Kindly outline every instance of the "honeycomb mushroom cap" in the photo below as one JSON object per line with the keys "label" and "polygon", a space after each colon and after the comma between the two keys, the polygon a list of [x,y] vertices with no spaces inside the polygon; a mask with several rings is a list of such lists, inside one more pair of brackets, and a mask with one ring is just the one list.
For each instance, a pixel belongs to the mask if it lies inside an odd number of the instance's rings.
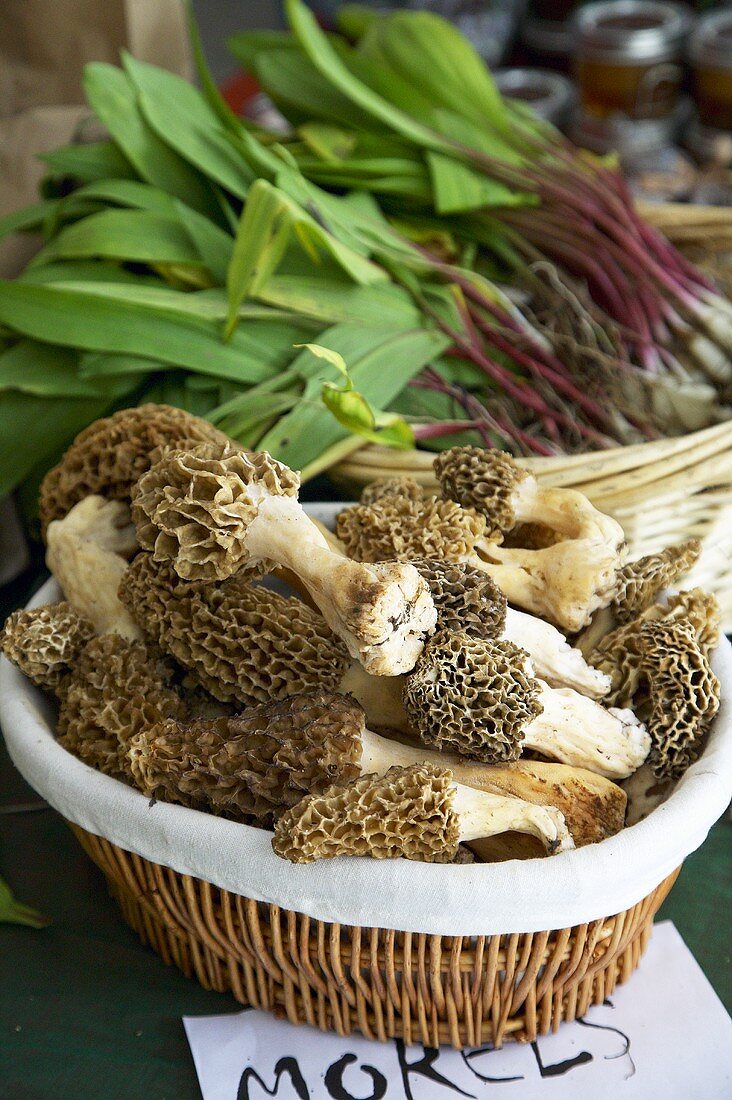
{"label": "honeycomb mushroom cap", "polygon": [[275,827],[273,847],[276,854],[297,864],[343,855],[361,855],[379,859],[402,857],[429,862],[451,862],[457,854],[459,837],[459,821],[452,809],[454,791],[451,772],[420,764],[404,768],[393,767],[383,776],[366,776],[346,786],[334,785],[319,795],[306,797],[280,817]]}
{"label": "honeycomb mushroom cap", "polygon": [[479,639],[463,632],[450,633],[442,631],[428,641],[414,670],[405,677],[403,699],[408,716],[423,742],[444,751],[453,751],[491,764],[515,760],[520,756],[525,727],[542,712],[538,683],[527,670],[527,653],[509,641]]}
{"label": "honeycomb mushroom cap", "polygon": [[351,660],[343,642],[332,632],[320,615],[296,597],[287,598],[264,587],[250,584],[248,575],[231,577],[219,583],[181,580],[170,562],[156,562],[151,554],[140,552],[122,577],[119,596],[145,633],[194,675],[213,696],[225,702],[264,703],[318,687],[335,689]]}
{"label": "honeycomb mushroom cap", "polygon": [[374,563],[389,560],[410,560],[420,557],[458,561],[472,553],[475,545],[485,532],[485,520],[475,512],[462,508],[453,501],[445,501],[433,496],[418,501],[400,497],[383,497],[377,503],[369,505],[353,505],[343,510],[337,517],[336,532],[350,557],[358,561]]}
{"label": "honeycomb mushroom cap", "polygon": [[78,434],[57,465],[48,472],[40,485],[39,512],[43,533],[52,520],[61,518],[79,501],[87,495],[97,494],[114,499],[128,500],[133,486],[150,465],[150,455],[157,447],[221,440],[227,438],[206,421],[183,410],[166,405],[146,404],[140,406],[123,409],[110,416],[95,421]]}
{"label": "honeycomb mushroom cap", "polygon": [[437,629],[452,632],[462,631],[482,637],[499,637],[503,632],[506,620],[506,598],[493,580],[481,570],[464,564],[425,558],[417,558],[410,561],[428,583],[438,616]]}
{"label": "honeycomb mushroom cap", "polygon": [[657,621],[645,623],[641,631],[642,656],[641,673],[647,679],[650,711],[648,727],[652,743],[650,762],[657,779],[678,779],[700,755],[708,728],[719,707],[720,697],[720,684],[699,646],[692,626],[687,620],[672,622]]}
{"label": "honeycomb mushroom cap", "polygon": [[697,588],[670,595],[666,603],[652,603],[634,618],[606,634],[590,656],[590,662],[601,671],[610,675],[611,681],[610,691],[604,701],[613,706],[631,706],[641,681],[642,629],[646,623],[662,621],[668,623],[683,621],[691,625],[702,653],[707,657],[719,643],[721,628],[721,610],[715,597]]}
{"label": "honeycomb mushroom cap", "polygon": [[659,553],[647,555],[635,561],[627,563],[618,571],[616,592],[611,607],[618,622],[622,624],[633,618],[651,604],[662,590],[672,585],[681,577],[689,572],[698,559],[701,551],[701,542],[697,539],[691,539],[683,543],[668,547]]}
{"label": "honeycomb mushroom cap", "polygon": [[130,743],[128,756],[134,780],[143,792],[153,797],[201,807],[237,820],[249,820],[267,828],[286,809],[296,804],[307,794],[316,794],[337,783],[347,783],[360,775],[361,737],[365,724],[363,711],[353,699],[321,690],[254,707],[236,716],[183,723],[172,719],[141,731]]}
{"label": "honeycomb mushroom cap", "polygon": [[422,488],[417,481],[409,477],[384,477],[375,480],[364,487],[360,497],[360,504],[369,505],[379,502],[383,499],[393,497],[417,501],[423,498]]}
{"label": "honeycomb mushroom cap", "polygon": [[667,602],[668,613],[667,618],[685,617],[690,621],[702,651],[707,657],[719,645],[721,637],[721,607],[715,596],[699,588],[694,588],[670,595]]}
{"label": "honeycomb mushroom cap", "polygon": [[62,690],[70,668],[74,665],[81,651],[95,634],[92,624],[73,609],[69,603],[63,601],[31,609],[15,611],[8,617],[0,634],[0,650],[34,684],[55,694]]}
{"label": "honeycomb mushroom cap", "polygon": [[[297,497],[300,476],[264,452],[249,454],[230,443],[205,443],[186,450],[167,450],[140,479],[132,492],[132,513],[141,547],[154,552],[156,558],[172,560],[179,575],[188,580],[222,580],[250,564],[245,542],[247,528],[257,514],[261,501],[271,496]],[[271,562],[265,568],[274,568]]]}
{"label": "honeycomb mushroom cap", "polygon": [[172,685],[177,671],[159,652],[139,641],[128,641],[115,633],[94,637],[80,653],[61,701],[58,726],[60,744],[90,765],[112,776],[124,778],[128,773],[126,753],[130,739],[142,729],[170,717],[186,717],[186,705]]}
{"label": "honeycomb mushroom cap", "polygon": [[512,498],[515,488],[528,476],[507,453],[493,449],[484,449],[472,446],[452,448],[439,454],[434,461],[434,468],[443,496],[475,510],[487,518],[489,525],[502,531],[509,531],[515,526],[516,518]]}

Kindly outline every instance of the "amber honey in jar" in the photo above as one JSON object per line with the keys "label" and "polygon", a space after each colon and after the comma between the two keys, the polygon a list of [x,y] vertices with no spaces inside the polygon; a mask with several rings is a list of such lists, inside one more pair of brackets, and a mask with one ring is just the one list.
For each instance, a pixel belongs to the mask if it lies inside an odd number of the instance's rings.
{"label": "amber honey in jar", "polygon": [[574,19],[577,76],[581,106],[584,115],[600,119],[618,115],[635,120],[662,119],[671,116],[677,107],[683,72],[680,62],[692,19],[688,9],[679,4],[646,0],[609,0],[580,8]]}
{"label": "amber honey in jar", "polygon": [[710,13],[700,19],[692,36],[689,51],[689,58],[692,71],[692,88],[701,127],[732,132],[732,6],[723,10]]}

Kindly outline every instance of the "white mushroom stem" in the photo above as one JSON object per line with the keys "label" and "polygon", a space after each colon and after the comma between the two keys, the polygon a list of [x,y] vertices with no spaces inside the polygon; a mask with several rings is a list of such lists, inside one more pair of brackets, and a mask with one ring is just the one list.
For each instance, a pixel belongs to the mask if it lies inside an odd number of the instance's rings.
{"label": "white mushroom stem", "polygon": [[607,542],[591,539],[568,539],[540,549],[511,548],[493,544],[481,547],[484,557],[474,552],[469,563],[484,570],[496,583],[510,602],[533,613],[550,619],[566,632],[573,633],[583,628],[597,609],[606,606],[614,596],[617,572],[623,563],[623,555]]}
{"label": "white mushroom stem", "polygon": [[117,633],[130,641],[142,637],[141,631],[117,596],[119,584],[129,562],[116,548],[127,551],[130,537],[129,512],[124,504],[97,496],[89,496],[76,504],[64,518],[50,523],[47,532],[47,565],[60,586],[68,603],[81,615],[90,620],[98,634]]}
{"label": "white mushroom stem", "polygon": [[554,689],[540,681],[540,699],[543,709],[542,713],[528,724],[524,732],[523,747],[537,751],[569,765],[588,768],[609,779],[621,779],[627,777],[645,761],[651,749],[650,737],[645,727],[630,710],[612,708],[608,709],[570,689]]}
{"label": "white mushroom stem", "polygon": [[262,499],[256,516],[247,527],[245,545],[253,561],[270,559],[289,569],[299,577],[331,628],[344,640],[351,654],[371,673],[378,676],[398,675],[412,669],[422,650],[425,638],[435,627],[436,613],[428,586],[413,566],[405,563],[385,563],[371,565],[353,562],[330,549],[325,539],[294,497],[274,496]]}
{"label": "white mushroom stem", "polygon": [[362,738],[362,754],[360,766],[363,774],[385,774],[391,766],[407,767],[419,763],[429,763],[441,769],[449,768],[455,778],[452,810],[459,815],[460,842],[497,835],[508,831],[527,833],[540,839],[549,852],[567,850],[575,846],[563,813],[554,806],[529,802],[513,794],[501,795],[459,782],[461,771],[475,776],[476,767],[461,763],[459,758],[429,750],[401,745],[365,729]]}
{"label": "white mushroom stem", "polygon": [[[563,785],[565,778],[558,765],[538,765],[539,777],[523,774],[521,765],[498,767],[469,762],[459,756],[400,744],[365,728],[361,738],[362,754],[360,764],[362,774],[385,774],[391,766],[408,767],[417,763],[429,763],[441,769],[449,768],[455,779],[464,807],[476,806],[481,810],[477,818],[473,813],[465,822],[460,805],[452,804],[461,817],[461,839],[477,839],[511,830],[530,834],[542,840],[548,846],[559,838],[561,850],[574,846],[564,813],[555,805],[548,805],[552,795],[567,800]],[[566,778],[574,779],[573,799],[577,799],[577,790],[587,786],[594,806],[607,798],[607,791],[598,790],[599,783],[593,776],[567,772]],[[492,817],[492,832],[486,832],[487,825],[483,810],[490,806]],[[578,807],[578,818],[582,818],[585,832],[584,818],[587,807]],[[466,828],[477,829],[470,837],[462,835],[464,823]],[[497,800],[491,804],[483,800],[490,797]],[[496,790],[503,790],[506,794],[496,795]]]}
{"label": "white mushroom stem", "polygon": [[609,676],[588,664],[580,650],[570,646],[563,634],[550,624],[535,616],[507,607],[503,637],[527,651],[537,674],[554,687],[570,687],[596,700],[606,695],[610,688],[611,680]]}
{"label": "white mushroom stem", "polygon": [[540,839],[550,854],[575,848],[562,812],[551,806],[539,806],[514,797],[491,794],[456,783],[451,786],[454,791],[451,808],[458,817],[460,842],[467,842],[509,832],[527,833]]}

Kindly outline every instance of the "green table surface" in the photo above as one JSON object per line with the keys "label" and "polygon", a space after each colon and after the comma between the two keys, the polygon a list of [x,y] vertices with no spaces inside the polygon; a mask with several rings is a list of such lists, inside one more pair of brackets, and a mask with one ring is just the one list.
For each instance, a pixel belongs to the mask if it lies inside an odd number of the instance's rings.
{"label": "green table surface", "polygon": [[[181,1020],[182,1015],[205,1015],[239,1010],[232,996],[207,991],[165,964],[128,929],[107,892],[103,876],[85,855],[58,815],[49,809],[7,813],[12,804],[32,802],[36,797],[10,763],[3,745],[0,756],[0,873],[12,886],[18,898],[51,916],[52,924],[43,930],[0,924],[0,1100],[194,1100],[201,1096]],[[732,825],[728,819],[717,823],[703,847],[689,858],[658,916],[673,920],[725,1005],[732,1010],[732,982],[730,978],[730,933],[732,894],[729,851]],[[0,622],[10,609],[23,603],[38,580],[37,571],[0,594]]]}

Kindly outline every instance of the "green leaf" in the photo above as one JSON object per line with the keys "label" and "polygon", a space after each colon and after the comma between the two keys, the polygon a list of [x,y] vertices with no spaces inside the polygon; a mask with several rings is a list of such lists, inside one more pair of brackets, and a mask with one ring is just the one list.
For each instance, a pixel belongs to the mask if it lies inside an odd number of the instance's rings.
{"label": "green leaf", "polygon": [[78,354],[70,349],[26,340],[22,340],[0,355],[0,393],[10,390],[16,390],[23,393],[49,397],[103,397],[110,391],[107,384],[82,379],[78,375]]}
{"label": "green leaf", "polygon": [[387,279],[386,273],[343,243],[323,227],[323,222],[307,213],[294,201],[267,181],[260,178],[251,188],[243,212],[228,273],[229,314],[225,334],[230,336],[237,322],[237,311],[245,297],[255,295],[273,275],[284,255],[291,236],[296,238],[315,264],[318,260],[318,249],[322,248],[357,283],[365,284]]}
{"label": "green leaf", "polygon": [[4,496],[14,490],[32,469],[60,451],[83,428],[92,421],[104,415],[120,394],[113,392],[102,398],[51,398],[11,391],[0,393],[0,495]]}
{"label": "green leaf", "polygon": [[288,49],[297,50],[297,42],[289,31],[270,30],[255,28],[247,31],[238,31],[226,38],[226,47],[229,51],[245,69],[252,69],[258,58],[264,53],[274,50]]}
{"label": "green leaf", "polygon": [[402,12],[397,11],[373,20],[359,43],[359,54],[371,61],[378,61],[390,68],[432,103],[474,120],[480,126],[507,131],[508,125],[503,101],[485,64],[468,41],[452,23],[432,12],[422,11]]}
{"label": "green leaf", "polygon": [[319,72],[309,59],[301,53],[298,47],[284,49],[271,49],[254,56],[253,67],[258,81],[289,120],[295,124],[306,123],[314,118],[328,120],[339,125],[358,129],[372,125],[369,115],[353,105],[351,101],[329,82],[327,75]]}
{"label": "green leaf", "polygon": [[410,328],[419,325],[420,314],[409,294],[400,287],[386,282],[362,286],[343,280],[322,275],[315,279],[308,275],[294,275],[278,272],[255,295],[259,301],[283,308],[330,324],[338,322],[358,322],[379,327]]}
{"label": "green leaf", "polygon": [[255,177],[249,166],[230,142],[228,135],[222,130],[219,118],[196,88],[180,77],[163,69],[135,59],[123,51],[122,57],[125,70],[137,89],[139,105],[146,120],[158,137],[206,176],[240,198],[244,198]]}
{"label": "green leaf", "polygon": [[[319,335],[318,342],[341,355],[349,365],[349,372],[354,385],[375,408],[385,408],[414,375],[449,346],[450,340],[439,332],[423,329],[403,331],[368,329],[361,325],[342,324],[331,327]],[[333,367],[314,359],[306,349],[293,361],[291,369],[298,369],[306,380],[304,400],[282,419],[257,444],[296,470],[306,467],[335,444],[347,438],[348,430],[334,419],[320,400],[321,383],[331,371],[331,379],[336,382],[339,376]]]}
{"label": "green leaf", "polygon": [[180,199],[201,213],[208,213],[216,203],[205,181],[153,131],[139,109],[136,90],[131,80],[122,70],[106,63],[89,63],[84,70],[84,89],[90,105],[141,178]]}
{"label": "green leaf", "polygon": [[52,260],[98,257],[150,263],[199,264],[203,262],[189,235],[175,219],[146,210],[107,209],[65,227],[33,260],[32,265],[36,266]]}
{"label": "green leaf", "polygon": [[319,27],[312,13],[300,0],[286,0],[286,9],[289,23],[300,45],[318,71],[347,99],[369,115],[396,132],[419,145],[438,150],[449,150],[449,145],[434,131],[418,122],[408,114],[395,107],[385,99],[353,76]]}
{"label": "green leaf", "polygon": [[38,231],[42,228],[47,217],[56,210],[59,200],[53,199],[39,202],[0,217],[0,239],[14,232],[29,231]]}
{"label": "green leaf", "polygon": [[349,375],[345,360],[341,354],[334,350],[318,344],[312,343],[294,345],[299,348],[304,348],[317,358],[324,360],[336,369],[344,378],[351,388]]}
{"label": "green leaf", "polygon": [[31,907],[17,901],[6,882],[0,877],[0,922],[13,923],[27,926],[38,929],[50,925],[50,919]]}
{"label": "green leaf", "polygon": [[49,263],[37,268],[30,267],[21,272],[16,281],[31,284],[47,284],[55,282],[77,282],[81,283],[98,282],[115,285],[124,284],[133,284],[141,293],[145,287],[160,287],[164,285],[160,279],[151,274],[141,274],[127,269],[109,260],[69,260],[56,263]]}
{"label": "green leaf", "polygon": [[504,206],[523,205],[528,197],[513,190],[453,158],[438,153],[428,152],[426,156],[433,188],[435,209],[438,214],[451,214],[491,206]]}
{"label": "green leaf", "polygon": [[134,179],[138,176],[133,166],[114,142],[109,141],[80,144],[73,143],[49,152],[38,154],[39,158],[46,163],[56,175],[72,177],[80,181],[89,182],[105,179]]}
{"label": "green leaf", "polygon": [[[64,283],[41,286],[6,281],[0,284],[0,323],[23,335],[39,340],[87,350],[129,354],[189,368],[193,371],[243,383],[257,382],[269,377],[285,365],[291,356],[291,345],[308,336],[308,329],[280,322],[251,322],[245,331],[237,332],[228,344],[222,342],[218,323],[192,315],[172,314],[158,306],[99,294],[97,283],[82,292]],[[133,288],[119,287],[122,292]]]}
{"label": "green leaf", "polygon": [[351,131],[326,123],[311,121],[298,128],[298,133],[302,140],[317,157],[331,161],[343,161],[351,155],[357,143],[357,135]]}

